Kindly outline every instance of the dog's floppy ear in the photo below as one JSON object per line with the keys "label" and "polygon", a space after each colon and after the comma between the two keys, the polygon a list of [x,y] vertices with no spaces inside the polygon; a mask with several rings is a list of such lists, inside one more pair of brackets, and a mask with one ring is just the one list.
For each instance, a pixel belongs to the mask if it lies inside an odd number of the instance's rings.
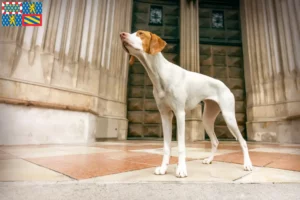
{"label": "dog's floppy ear", "polygon": [[134,63],[135,57],[131,55],[130,56],[129,64],[132,66]]}
{"label": "dog's floppy ear", "polygon": [[165,41],[155,34],[151,33],[150,49],[149,53],[153,55],[157,53],[162,51],[165,47],[167,43]]}

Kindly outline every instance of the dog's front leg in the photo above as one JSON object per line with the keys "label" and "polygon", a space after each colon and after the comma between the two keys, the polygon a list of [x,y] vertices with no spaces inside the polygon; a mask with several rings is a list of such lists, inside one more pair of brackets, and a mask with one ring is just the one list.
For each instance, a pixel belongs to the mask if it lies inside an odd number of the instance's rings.
{"label": "dog's front leg", "polygon": [[177,123],[177,131],[178,149],[178,165],[176,171],[176,176],[181,178],[186,177],[187,177],[186,158],[185,139],[185,112],[183,111],[178,111],[176,112],[175,112]]}
{"label": "dog's front leg", "polygon": [[161,116],[162,120],[163,131],[164,145],[164,153],[162,162],[161,166],[156,168],[155,170],[155,174],[160,175],[162,175],[166,173],[169,162],[171,150],[171,146],[172,130],[172,123],[173,113],[171,110],[165,111],[167,110],[160,109]]}

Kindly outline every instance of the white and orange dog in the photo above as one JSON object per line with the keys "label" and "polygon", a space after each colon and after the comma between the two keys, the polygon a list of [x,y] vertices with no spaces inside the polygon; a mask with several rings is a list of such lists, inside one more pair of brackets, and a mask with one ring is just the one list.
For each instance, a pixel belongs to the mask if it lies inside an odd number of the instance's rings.
{"label": "white and orange dog", "polygon": [[153,84],[153,92],[162,120],[164,140],[164,153],[161,166],[155,169],[155,174],[161,175],[166,173],[170,158],[173,111],[177,120],[178,158],[178,163],[176,171],[176,177],[187,177],[185,141],[185,112],[194,108],[203,100],[205,104],[203,116],[203,121],[204,127],[211,140],[212,149],[209,157],[203,160],[203,164],[210,164],[213,159],[219,143],[214,132],[214,123],[217,116],[221,111],[224,118],[229,129],[235,138],[239,140],[243,152],[244,160],[244,170],[252,170],[252,164],[249,155],[247,145],[240,132],[235,117],[235,101],[234,96],[226,85],[220,81],[210,77],[201,74],[188,71],[172,63],[165,59],[161,52],[166,45],[166,42],[156,35],[147,31],[138,31],[132,34],[123,32],[119,34],[125,51],[131,55],[131,64],[135,56],[141,62],[148,74]]}

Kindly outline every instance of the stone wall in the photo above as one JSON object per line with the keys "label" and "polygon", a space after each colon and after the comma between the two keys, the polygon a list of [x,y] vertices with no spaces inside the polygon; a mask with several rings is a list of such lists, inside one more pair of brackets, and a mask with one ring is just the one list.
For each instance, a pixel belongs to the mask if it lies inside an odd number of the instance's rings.
{"label": "stone wall", "polygon": [[258,141],[279,142],[300,143],[300,124],[300,53],[300,15],[299,11],[300,7],[300,2],[297,0],[241,0],[241,12],[245,66],[245,71],[247,98],[247,111],[248,121],[247,125],[248,139]]}
{"label": "stone wall", "polygon": [[[119,137],[125,140],[127,131],[127,122],[126,115],[127,107],[126,103],[128,66],[128,57],[122,48],[119,38],[119,32],[124,31],[130,32],[132,9],[132,0],[74,0],[70,1],[50,0],[43,0],[43,27],[0,27],[0,101],[2,108],[7,110],[0,117],[5,119],[6,112],[16,112],[23,110],[23,117],[32,117],[33,124],[37,115],[27,115],[30,109],[35,109],[36,106],[44,108],[36,110],[36,112],[49,112],[44,109],[52,109],[53,116],[58,116],[56,112],[60,110],[74,110],[79,112],[90,113],[99,120],[99,124],[105,124],[104,128],[97,125],[95,132],[97,138]],[[0,129],[0,134],[2,138],[6,136],[18,140],[18,133],[27,130],[7,129],[9,125],[5,120],[1,120]],[[107,133],[107,124],[111,124],[111,129],[118,131],[112,136]],[[39,140],[25,138],[18,143],[30,143],[34,141],[39,144]],[[71,138],[60,140],[61,144],[71,142]],[[86,113],[83,118],[88,121],[92,118]],[[13,110],[8,104],[19,104]],[[36,125],[37,130],[43,133],[43,128]],[[14,126],[18,127],[21,122],[15,121]],[[68,134],[67,131],[61,131],[61,136]],[[18,119],[22,118],[22,112],[18,112]],[[47,143],[51,141],[44,140],[40,143]],[[72,112],[66,111],[71,118]],[[88,141],[84,138],[81,142]],[[28,106],[25,110],[22,106]],[[57,117],[56,120],[64,120]],[[83,132],[87,133],[84,127]]]}

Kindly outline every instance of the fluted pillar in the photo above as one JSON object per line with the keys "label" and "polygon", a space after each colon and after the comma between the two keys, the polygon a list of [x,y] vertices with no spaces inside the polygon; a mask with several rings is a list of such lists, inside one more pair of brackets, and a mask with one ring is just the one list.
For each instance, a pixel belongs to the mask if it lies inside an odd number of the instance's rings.
{"label": "fluted pillar", "polygon": [[264,1],[256,0],[241,0],[241,12],[243,39],[247,100],[247,114],[248,118],[247,127],[248,139],[258,141],[285,142],[291,142],[300,143],[300,134],[295,130],[299,129],[300,107],[300,94],[299,73],[300,59],[299,55],[300,47],[300,21],[298,19],[300,4],[294,0],[268,0]]}
{"label": "fluted pillar", "polygon": [[191,0],[193,1],[185,0],[181,0],[180,3],[180,19],[181,23],[180,38],[180,65],[189,71],[200,72],[199,59],[199,8],[198,10],[199,1],[197,0]]}
{"label": "fluted pillar", "polygon": [[[190,1],[186,0],[180,0],[180,28],[181,26],[180,33],[180,66],[190,71],[200,72],[200,68],[199,39],[199,1],[197,0]],[[186,140],[191,141],[204,140],[204,131],[201,118],[202,110],[201,104],[199,104],[193,111],[187,112],[186,117]]]}

